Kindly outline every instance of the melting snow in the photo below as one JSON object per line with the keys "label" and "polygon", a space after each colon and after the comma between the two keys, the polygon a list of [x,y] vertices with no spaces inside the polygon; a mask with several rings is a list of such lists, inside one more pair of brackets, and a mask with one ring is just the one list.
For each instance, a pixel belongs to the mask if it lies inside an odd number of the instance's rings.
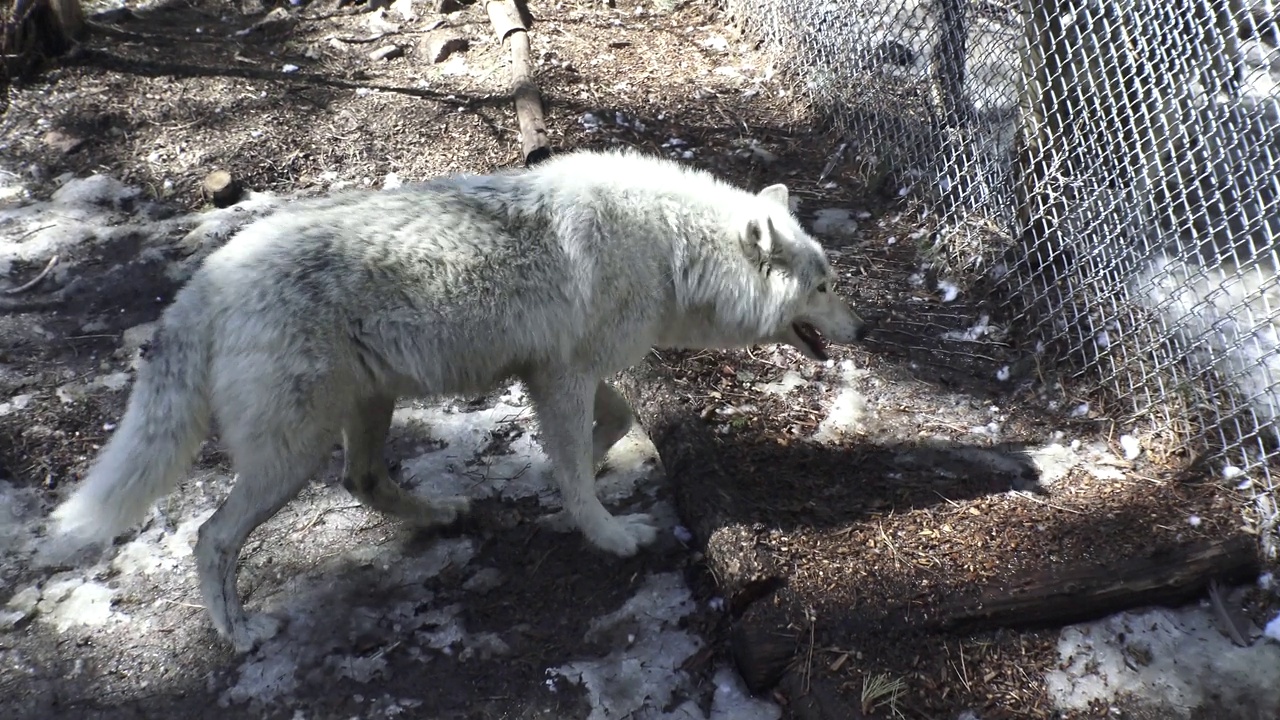
{"label": "melting snow", "polygon": [[592,710],[588,720],[606,720],[623,717],[648,718],[702,718],[695,705],[686,702],[671,713],[659,711],[673,700],[673,676],[684,675],[679,666],[702,646],[701,639],[679,628],[680,620],[695,609],[695,604],[681,577],[674,572],[649,576],[642,588],[617,611],[593,621],[587,633],[587,640],[615,648],[608,656],[599,659],[574,661],[552,669],[548,672],[586,688]]}
{"label": "melting snow", "polygon": [[1061,667],[1046,674],[1046,684],[1051,699],[1061,708],[1082,710],[1095,700],[1107,702],[1123,693],[1169,706],[1175,717],[1190,718],[1192,710],[1213,696],[1228,698],[1242,707],[1255,707],[1259,717],[1272,716],[1280,707],[1280,645],[1260,641],[1248,647],[1238,647],[1215,628],[1211,614],[1193,606],[1179,610],[1159,609],[1136,613],[1122,613],[1097,622],[1068,627],[1062,631],[1058,645]]}
{"label": "melting snow", "polygon": [[838,442],[847,435],[856,432],[867,413],[867,405],[865,397],[851,385],[857,378],[866,375],[866,371],[857,369],[850,360],[844,360],[839,364],[841,383],[842,385],[829,409],[827,417],[820,422],[813,438],[820,442]]}

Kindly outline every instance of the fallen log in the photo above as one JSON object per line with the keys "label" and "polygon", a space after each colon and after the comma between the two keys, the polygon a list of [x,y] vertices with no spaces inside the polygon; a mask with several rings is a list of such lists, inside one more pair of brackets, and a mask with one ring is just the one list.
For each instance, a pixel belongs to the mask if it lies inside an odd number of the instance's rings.
{"label": "fallen log", "polygon": [[512,71],[511,90],[521,138],[522,156],[527,167],[551,157],[545,122],[541,93],[532,76],[531,52],[526,23],[515,0],[487,0],[485,7],[494,31],[500,42],[509,43],[512,60]]}
{"label": "fallen log", "polygon": [[777,588],[785,576],[775,565],[771,556],[764,552],[743,552],[742,548],[755,547],[756,530],[729,516],[729,498],[719,489],[734,484],[726,480],[726,471],[719,460],[723,451],[718,441],[687,396],[683,395],[655,351],[643,361],[622,373],[615,380],[616,387],[628,400],[654,445],[674,488],[677,510],[695,536],[705,543],[706,562],[732,612],[740,613],[746,606]]}
{"label": "fallen log", "polygon": [[758,695],[776,686],[791,665],[797,648],[796,630],[788,626],[785,614],[763,601],[785,584],[785,576],[769,553],[757,549],[756,530],[731,516],[729,499],[720,488],[732,486],[719,459],[724,450],[674,376],[656,352],[615,378],[615,386],[629,401],[658,452],[666,474],[670,478],[679,515],[703,546],[704,561],[726,603],[732,621],[729,650],[737,669],[751,692]]}
{"label": "fallen log", "polygon": [[1099,619],[1118,612],[1151,605],[1174,607],[1191,602],[1205,595],[1211,582],[1230,584],[1253,580],[1261,570],[1256,541],[1252,537],[1242,535],[1219,541],[1164,548],[1147,557],[1132,559],[1110,566],[1045,571],[1020,583],[1014,588],[988,591],[976,600],[960,603],[941,610],[931,629],[955,632],[968,632],[999,628],[1055,627]]}

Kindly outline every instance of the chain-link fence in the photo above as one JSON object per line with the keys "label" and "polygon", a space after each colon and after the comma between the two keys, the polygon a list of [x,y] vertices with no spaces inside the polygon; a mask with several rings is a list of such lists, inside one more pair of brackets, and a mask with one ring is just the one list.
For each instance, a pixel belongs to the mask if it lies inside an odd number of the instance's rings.
{"label": "chain-link fence", "polygon": [[845,0],[797,3],[791,0],[725,0],[733,20],[787,56],[801,83],[846,131],[854,162],[870,185],[897,182],[927,203],[938,223],[929,251],[952,271],[996,281],[1010,320],[1045,359],[1061,360],[1123,403],[1120,413],[1159,429],[1166,442],[1204,453],[1214,471],[1252,498],[1258,524],[1274,529],[1280,470],[1280,85],[1280,32],[1274,0]]}

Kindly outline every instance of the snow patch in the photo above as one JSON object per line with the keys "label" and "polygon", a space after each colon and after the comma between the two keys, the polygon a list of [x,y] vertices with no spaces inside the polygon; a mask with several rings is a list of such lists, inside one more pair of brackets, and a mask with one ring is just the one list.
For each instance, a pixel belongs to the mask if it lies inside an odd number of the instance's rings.
{"label": "snow patch", "polygon": [[5,604],[4,608],[0,612],[0,631],[9,630],[35,613],[41,596],[39,588],[35,586],[28,586],[15,593]]}
{"label": "snow patch", "polygon": [[858,227],[851,210],[839,208],[825,208],[817,210],[814,214],[814,220],[812,224],[812,229],[815,234],[837,237],[847,237],[856,233]]}
{"label": "snow patch", "polygon": [[[506,499],[536,497],[545,507],[560,508],[561,501],[551,473],[550,461],[534,437],[535,417],[519,383],[515,383],[488,409],[458,411],[445,405],[402,409],[395,413],[393,424],[400,426],[415,424],[432,437],[434,447],[402,463],[406,478],[417,487],[417,492],[437,499],[460,496],[483,499],[497,496]],[[597,480],[597,493],[605,504],[629,497],[656,469],[656,452],[641,429],[636,427],[612,448],[607,459],[610,471]]]}
{"label": "snow patch", "polygon": [[[574,661],[549,670],[549,673],[586,688],[592,710],[588,720],[607,720],[611,718],[632,717],[644,710],[668,706],[673,699],[673,677],[686,675],[680,668],[684,661],[701,648],[701,640],[679,628],[679,621],[697,607],[681,576],[675,572],[649,576],[641,589],[618,610],[593,621],[586,635],[587,640],[616,648],[604,658]],[[702,717],[688,714],[695,709],[682,705],[674,715],[658,715],[650,711],[642,717]]]}
{"label": "snow patch", "polygon": [[981,314],[974,326],[962,331],[948,331],[942,334],[942,339],[949,340],[975,342],[987,335],[991,330],[990,317],[988,314]]}
{"label": "snow patch", "polygon": [[4,402],[0,402],[0,417],[24,410],[30,405],[33,395],[25,393],[13,396],[10,400]]}
{"label": "snow patch", "polygon": [[124,576],[175,572],[184,573],[193,571],[192,558],[199,526],[213,514],[214,510],[210,508],[183,520],[173,532],[168,532],[162,527],[153,527],[140,532],[134,539],[122,546],[111,561],[111,567]]}
{"label": "snow patch", "polygon": [[1142,450],[1140,442],[1137,438],[1131,435],[1125,434],[1118,439],[1122,449],[1124,459],[1130,461],[1134,460],[1140,455]]}
{"label": "snow patch", "polygon": [[1068,627],[1061,632],[1058,645],[1061,667],[1046,674],[1046,683],[1050,698],[1059,709],[1083,710],[1093,701],[1109,702],[1124,693],[1165,706],[1168,718],[1190,718],[1196,709],[1220,710],[1217,702],[1231,703],[1242,709],[1253,708],[1249,716],[1276,717],[1280,712],[1280,645],[1262,642],[1240,648],[1215,628],[1211,614],[1197,607],[1176,610],[1158,609],[1137,613],[1121,613],[1097,622]]}
{"label": "snow patch", "polygon": [[60,633],[76,626],[100,626],[123,616],[111,610],[111,602],[118,591],[71,573],[62,573],[49,580],[42,589],[42,596],[37,606],[40,621],[53,625]]}
{"label": "snow patch", "polygon": [[1267,623],[1264,629],[1264,635],[1268,638],[1280,642],[1280,614],[1276,614],[1278,615]]}
{"label": "snow patch", "polygon": [[778,381],[770,383],[764,383],[757,386],[757,388],[769,395],[780,396],[788,394],[792,391],[807,384],[807,380],[797,372],[792,370],[787,370]]}
{"label": "snow patch", "polygon": [[814,435],[815,440],[825,443],[838,442],[847,435],[855,433],[861,426],[867,414],[867,403],[865,397],[851,385],[860,377],[867,374],[865,370],[858,370],[849,359],[839,363],[840,377],[842,385],[825,418],[819,424]]}
{"label": "snow patch", "polygon": [[709,720],[776,720],[781,717],[781,710],[778,706],[752,697],[745,688],[739,675],[725,667],[721,667],[716,670],[714,677],[715,688]]}
{"label": "snow patch", "polygon": [[[304,576],[293,577],[275,596],[278,606],[274,614],[288,619],[281,632],[267,641],[240,666],[237,681],[220,696],[221,705],[273,699],[290,694],[300,685],[299,673],[318,666],[335,676],[368,683],[387,666],[381,654],[357,655],[335,652],[335,648],[351,646],[355,638],[385,634],[389,629],[397,636],[412,636],[414,649],[421,647],[452,651],[454,644],[464,644],[468,637],[458,617],[460,606],[421,607],[431,601],[431,594],[421,591],[422,583],[448,567],[465,566],[476,552],[471,539],[442,539],[422,555],[407,556],[391,548],[358,548]],[[416,587],[411,597],[388,608],[362,608],[354,598],[371,591],[369,580],[385,593]],[[335,596],[347,598],[342,622],[335,623],[331,612]],[[373,570],[373,579],[351,569],[352,565]]]}

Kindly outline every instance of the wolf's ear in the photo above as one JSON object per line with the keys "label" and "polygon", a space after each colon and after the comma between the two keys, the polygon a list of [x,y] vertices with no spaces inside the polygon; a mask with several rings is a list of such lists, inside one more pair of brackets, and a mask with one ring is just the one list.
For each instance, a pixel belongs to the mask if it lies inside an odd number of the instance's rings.
{"label": "wolf's ear", "polygon": [[767,273],[778,258],[781,247],[776,241],[776,234],[771,219],[751,218],[745,225],[740,239],[744,253],[749,261],[763,272]]}
{"label": "wolf's ear", "polygon": [[758,194],[759,197],[772,200],[779,203],[784,207],[789,208],[789,192],[785,184],[775,184],[762,189]]}

